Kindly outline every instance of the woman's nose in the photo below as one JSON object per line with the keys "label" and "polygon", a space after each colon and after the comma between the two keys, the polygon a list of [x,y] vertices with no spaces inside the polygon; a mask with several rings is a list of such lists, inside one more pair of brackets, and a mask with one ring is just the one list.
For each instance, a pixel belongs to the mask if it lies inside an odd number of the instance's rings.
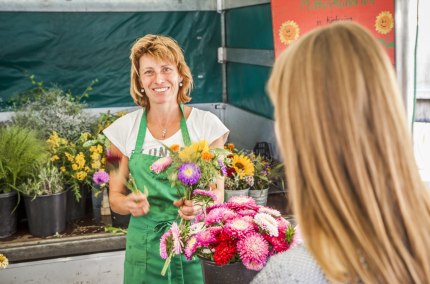
{"label": "woman's nose", "polygon": [[163,74],[159,73],[156,74],[156,80],[155,78],[156,83],[160,84],[161,83],[165,82],[165,79]]}

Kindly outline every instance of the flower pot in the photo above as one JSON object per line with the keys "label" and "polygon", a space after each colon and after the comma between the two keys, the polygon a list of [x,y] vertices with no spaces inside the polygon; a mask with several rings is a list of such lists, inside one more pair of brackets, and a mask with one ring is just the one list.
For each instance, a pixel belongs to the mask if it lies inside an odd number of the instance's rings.
{"label": "flower pot", "polygon": [[249,192],[249,188],[245,189],[239,190],[225,190],[224,193],[224,201],[228,201],[232,196],[248,196]]}
{"label": "flower pot", "polygon": [[103,198],[103,191],[98,192],[97,197],[94,191],[92,189],[91,193],[92,207],[93,218],[94,220],[98,225],[101,221],[101,210]]}
{"label": "flower pot", "polygon": [[81,188],[81,197],[79,201],[76,201],[75,195],[71,189],[70,188],[67,192],[67,222],[75,221],[75,220],[83,218],[85,215],[85,211],[87,195],[89,189],[85,188]]}
{"label": "flower pot", "polygon": [[17,193],[14,191],[7,193],[0,193],[0,238],[5,238],[12,235],[16,232],[17,226],[17,214],[15,208],[17,204]]}
{"label": "flower pot", "polygon": [[269,188],[267,188],[265,189],[259,190],[253,189],[249,191],[249,196],[253,198],[256,202],[257,205],[266,206],[268,196]]}
{"label": "flower pot", "polygon": [[255,276],[257,275],[258,271],[250,270],[248,269],[240,262],[229,264],[222,266],[217,265],[212,261],[202,258],[200,258],[200,262],[202,267],[203,275],[204,280],[205,284],[233,283],[236,284],[246,283],[250,283]]}
{"label": "flower pot", "polygon": [[124,228],[128,228],[128,226],[130,219],[131,215],[123,215],[116,213],[111,210],[111,214],[112,224],[113,227]]}
{"label": "flower pot", "polygon": [[65,190],[63,192],[51,195],[45,195],[36,197],[24,195],[24,201],[28,219],[29,231],[33,236],[44,237],[64,232],[66,228],[66,214],[67,194]]}

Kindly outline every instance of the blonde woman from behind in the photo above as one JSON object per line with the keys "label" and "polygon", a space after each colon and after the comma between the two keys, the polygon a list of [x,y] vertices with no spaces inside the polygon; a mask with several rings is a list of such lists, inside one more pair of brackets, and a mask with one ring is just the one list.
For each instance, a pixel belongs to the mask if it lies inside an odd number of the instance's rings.
{"label": "blonde woman from behind", "polygon": [[[287,49],[276,61],[268,85],[268,90],[275,109],[276,128],[280,147],[284,157],[292,204],[303,236],[304,242],[312,257],[302,248],[295,248],[270,260],[265,269],[254,279],[254,283],[264,283],[270,278],[272,283],[286,283],[307,278],[312,271],[296,270],[283,264],[288,262],[294,264],[296,259],[308,259],[307,266],[312,267],[315,263],[313,257],[329,281],[336,283],[430,283],[430,202],[429,193],[419,175],[413,154],[410,135],[391,63],[382,47],[369,32],[357,24],[342,21],[310,32]],[[282,279],[272,279],[275,274]]]}

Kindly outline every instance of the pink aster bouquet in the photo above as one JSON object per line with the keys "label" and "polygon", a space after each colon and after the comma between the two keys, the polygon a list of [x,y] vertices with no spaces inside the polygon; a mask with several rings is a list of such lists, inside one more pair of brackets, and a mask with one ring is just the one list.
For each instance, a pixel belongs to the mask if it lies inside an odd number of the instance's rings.
{"label": "pink aster bouquet", "polygon": [[[185,200],[193,200],[195,204],[202,206],[203,210],[216,201],[216,196],[212,189],[216,187],[216,180],[221,176],[226,176],[226,166],[224,163],[224,158],[228,153],[225,149],[209,148],[208,141],[204,140],[193,143],[189,146],[181,148],[177,144],[165,148],[169,151],[170,155],[159,159],[151,165],[151,170],[156,174],[165,173],[172,186],[176,188],[179,195]],[[161,255],[166,261],[161,274],[164,275],[168,267],[172,256],[182,253],[182,249],[183,245],[178,240],[189,237],[190,221],[181,219],[180,224],[174,223],[167,232],[161,239]]]}
{"label": "pink aster bouquet", "polygon": [[181,234],[177,226],[173,226],[166,234],[168,238],[163,237],[160,249],[161,257],[166,257],[171,247],[176,255],[183,253],[187,259],[192,259],[195,255],[214,261],[218,266],[241,261],[248,269],[258,271],[262,269],[270,256],[287,250],[302,242],[298,228],[293,226],[281,216],[280,212],[271,208],[257,205],[252,197],[242,196],[233,196],[228,202],[208,207],[195,221],[190,227],[186,238]]}

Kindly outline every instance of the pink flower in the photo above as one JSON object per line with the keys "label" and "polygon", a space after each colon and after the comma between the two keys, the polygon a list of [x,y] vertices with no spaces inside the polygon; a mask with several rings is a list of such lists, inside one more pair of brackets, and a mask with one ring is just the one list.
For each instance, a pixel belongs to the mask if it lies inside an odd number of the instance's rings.
{"label": "pink flower", "polygon": [[290,245],[290,248],[292,248],[298,245],[303,243],[303,241],[301,233],[299,229],[299,228],[298,224],[294,229],[295,233],[294,234],[293,239]]}
{"label": "pink flower", "polygon": [[232,220],[226,223],[224,227],[224,231],[229,235],[236,238],[240,238],[239,239],[243,238],[250,233],[254,231],[254,228],[252,223],[242,217],[240,217]]}
{"label": "pink flower", "polygon": [[167,240],[172,234],[170,230],[167,231],[167,232],[163,234],[160,240],[160,254],[161,258],[166,259],[168,258],[167,245]]}
{"label": "pink flower", "polygon": [[243,210],[238,210],[237,213],[241,216],[249,216],[253,217],[255,216],[257,212],[255,210],[249,209],[241,209]]}
{"label": "pink flower", "polygon": [[258,207],[255,202],[255,201],[252,197],[244,196],[232,196],[227,203],[227,205],[229,208],[236,209],[257,209]]}
{"label": "pink flower", "polygon": [[172,164],[172,158],[169,156],[165,156],[167,157],[163,157],[154,162],[150,167],[151,170],[157,174],[158,174],[163,171]]}
{"label": "pink flower", "polygon": [[195,252],[198,246],[198,242],[196,237],[194,236],[192,236],[188,241],[184,249],[184,254],[187,260],[191,260],[193,255]]}
{"label": "pink flower", "polygon": [[173,250],[174,254],[178,254],[182,253],[182,249],[183,245],[180,235],[180,233],[179,228],[176,222],[174,222],[171,226],[170,230],[172,234],[172,236]]}
{"label": "pink flower", "polygon": [[289,220],[288,222],[285,218],[281,217],[279,218],[277,218],[278,229],[280,232],[284,232],[290,225]]}
{"label": "pink flower", "polygon": [[213,231],[209,230],[205,230],[207,231],[202,231],[198,233],[195,235],[196,239],[199,244],[200,245],[205,247],[209,246],[214,242],[216,241],[215,235],[214,235]]}
{"label": "pink flower", "polygon": [[103,185],[110,181],[108,180],[110,179],[109,175],[106,171],[102,170],[99,170],[93,174],[93,181],[98,185]]}
{"label": "pink flower", "polygon": [[269,207],[261,206],[258,211],[260,213],[265,213],[269,214],[274,217],[276,218],[281,217],[281,213],[279,211]]}
{"label": "pink flower", "polygon": [[239,240],[237,244],[237,248],[243,263],[248,269],[258,271],[262,269],[267,260],[269,253],[269,245],[267,241],[263,237],[257,233],[251,233],[245,238]]}
{"label": "pink flower", "polygon": [[202,222],[194,222],[189,228],[189,234],[190,236],[198,233],[205,230],[206,229],[204,223]]}
{"label": "pink flower", "polygon": [[206,217],[204,221],[206,225],[210,225],[216,223],[223,223],[238,216],[235,212],[227,208],[219,207],[221,208],[216,208],[209,212]]}
{"label": "pink flower", "polygon": [[206,213],[208,213],[212,210],[218,208],[227,208],[226,203],[217,203],[219,204],[214,204],[206,208]]}
{"label": "pink flower", "polygon": [[214,201],[218,200],[216,195],[213,191],[197,189],[193,191],[193,194],[196,195],[200,195],[209,197]]}
{"label": "pink flower", "polygon": [[270,215],[265,213],[258,213],[254,216],[254,220],[258,227],[271,236],[275,236],[276,238],[279,234],[278,229],[278,224],[277,220]]}

